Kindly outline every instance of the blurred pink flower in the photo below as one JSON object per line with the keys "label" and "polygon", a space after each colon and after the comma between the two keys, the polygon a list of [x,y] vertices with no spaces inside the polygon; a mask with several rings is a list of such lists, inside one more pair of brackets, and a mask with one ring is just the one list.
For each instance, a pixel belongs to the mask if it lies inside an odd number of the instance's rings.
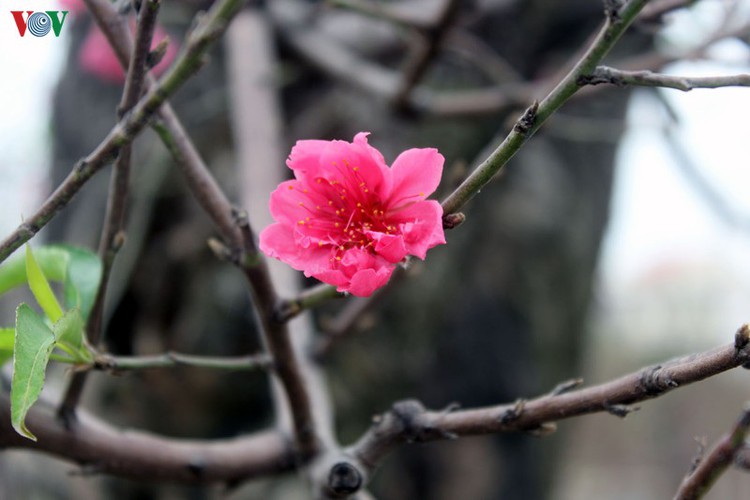
{"label": "blurred pink flower", "polygon": [[275,222],[260,234],[260,248],[268,256],[279,259],[305,274],[335,286],[340,291],[367,297],[388,281],[396,265],[410,254],[425,259],[427,250],[445,242],[442,220],[442,208],[437,201],[424,199],[438,187],[445,158],[435,149],[410,149],[400,154],[391,167],[387,166],[380,152],[367,143],[367,133],[356,134],[353,142],[310,140],[297,141],[286,164],[294,171],[295,179],[283,182],[271,195],[270,210]]}
{"label": "blurred pink flower", "polygon": [[[97,26],[92,25],[79,51],[78,58],[81,68],[105,82],[120,84],[124,83],[125,74],[112,48],[101,30]],[[151,71],[156,75],[160,75],[168,68],[177,55],[178,44],[171,38],[166,53],[162,59]],[[157,25],[155,29],[151,48],[153,49],[159,42],[168,37],[166,32],[162,27]],[[131,21],[131,30],[135,33],[135,21]]]}

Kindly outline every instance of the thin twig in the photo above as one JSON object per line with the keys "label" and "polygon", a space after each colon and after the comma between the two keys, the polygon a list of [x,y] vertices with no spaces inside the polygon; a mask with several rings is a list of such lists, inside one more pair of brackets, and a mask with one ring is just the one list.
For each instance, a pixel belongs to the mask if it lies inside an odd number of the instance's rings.
{"label": "thin twig", "polygon": [[750,74],[741,74],[722,76],[710,76],[698,77],[676,76],[655,73],[649,70],[635,71],[628,71],[620,70],[606,66],[598,66],[591,74],[583,77],[580,82],[588,85],[609,84],[620,86],[634,85],[638,86],[659,87],[675,89],[687,92],[697,88],[712,89],[724,87],[750,87]]}
{"label": "thin twig", "polygon": [[[125,218],[130,172],[131,144],[126,144],[120,149],[113,167],[105,219],[99,246],[99,254],[103,265],[102,276],[92,310],[86,326],[87,338],[92,345],[98,344],[101,336],[106,293],[112,266],[117,253],[125,240]],[[160,4],[159,0],[151,0],[143,5],[137,29],[135,51],[128,68],[123,94],[117,112],[117,118],[121,119],[137,102],[142,90],[147,68],[146,63]],[[65,420],[69,420],[81,397],[87,376],[87,372],[79,372],[73,376],[60,411]]]}
{"label": "thin twig", "polygon": [[734,344],[652,366],[599,385],[559,394],[551,393],[531,400],[520,400],[515,403],[483,408],[449,412],[427,410],[417,401],[396,403],[391,410],[378,418],[369,431],[348,450],[369,468],[377,467],[388,453],[403,442],[421,442],[475,435],[522,431],[537,432],[551,429],[550,425],[559,420],[597,412],[610,412],[614,405],[627,405],[655,398],[677,388],[746,364],[750,361],[750,327],[746,323],[736,332]]}
{"label": "thin twig", "polygon": [[402,267],[397,267],[387,284],[376,291],[369,297],[353,297],[335,317],[321,321],[323,333],[313,347],[312,354],[315,359],[321,360],[328,356],[339,342],[355,331],[358,324],[364,315],[374,307],[406,274]]}
{"label": "thin twig", "polygon": [[259,354],[244,356],[227,357],[194,355],[172,352],[159,355],[141,356],[119,356],[104,354],[96,356],[95,361],[89,368],[99,370],[117,372],[158,368],[169,368],[179,366],[186,366],[235,371],[268,369],[272,364],[272,359],[266,354]]}
{"label": "thin twig", "polygon": [[439,50],[441,44],[455,20],[458,9],[462,2],[458,0],[445,0],[434,26],[422,31],[422,39],[418,40],[407,59],[406,65],[403,71],[400,83],[393,100],[393,104],[396,109],[404,109],[408,103],[411,92],[423,77]]}
{"label": "thin twig", "polygon": [[[112,267],[117,254],[124,243],[126,211],[130,171],[132,144],[126,144],[121,148],[113,166],[111,177],[108,200],[98,253],[102,263],[102,277],[86,327],[87,340],[92,345],[96,345],[100,342],[103,325],[103,314]],[[141,4],[137,27],[134,54],[128,67],[123,93],[117,111],[118,121],[136,104],[142,92],[148,70],[147,61],[161,0],[149,0]],[[75,374],[70,383],[65,411],[69,412],[73,411],[83,391],[87,374],[81,371]]]}
{"label": "thin twig", "polygon": [[[32,237],[68,203],[89,178],[108,163],[123,147],[129,145],[148,123],[150,119],[176,90],[201,67],[205,53],[210,45],[220,37],[231,19],[242,4],[242,0],[223,0],[213,5],[188,37],[185,49],[158,84],[147,78],[148,91],[129,112],[124,115],[94,152],[78,163],[73,171],[32,217],[0,245],[0,262],[19,246]],[[124,23],[105,23],[103,15],[109,13],[109,19],[118,19],[113,7],[102,0],[88,0],[87,6],[103,28],[105,34],[110,33],[109,40],[114,39],[114,30],[119,30],[120,36],[129,41],[129,33]],[[65,422],[71,423],[84,386],[85,375],[81,374],[74,377],[62,401],[58,413]],[[123,65],[129,65],[130,45],[115,47],[115,52]],[[162,113],[172,110],[166,106]],[[130,87],[132,92],[138,89]]]}
{"label": "thin twig", "polygon": [[[263,11],[251,8],[243,11],[227,35],[232,111],[231,115],[237,149],[239,189],[243,206],[248,208],[248,213],[254,225],[264,227],[271,221],[267,201],[268,194],[284,177],[281,147],[282,123],[278,92],[272,78],[275,64],[272,31]],[[248,258],[243,259],[240,266],[250,285],[256,315],[266,348],[272,353],[278,378],[272,386],[278,424],[283,428],[291,427],[294,432],[296,447],[302,459],[310,458],[334,443],[327,392],[323,387],[322,378],[304,357],[300,346],[311,333],[309,317],[290,324],[284,323],[278,316],[279,293],[297,293],[299,282],[297,273],[285,266],[272,276],[268,261],[256,253],[248,216],[237,218]]]}
{"label": "thin twig", "polygon": [[328,0],[328,4],[337,7],[351,10],[360,14],[377,19],[381,19],[404,27],[421,29],[425,30],[434,27],[436,23],[434,17],[425,15],[425,8],[416,9],[404,2],[396,3],[385,3],[377,1],[367,0]]}
{"label": "thin twig", "polygon": [[305,311],[316,307],[334,298],[340,298],[346,296],[342,293],[337,291],[335,286],[321,284],[310,288],[306,289],[296,297],[289,299],[284,299],[278,304],[276,316],[278,321],[286,322]]}
{"label": "thin twig", "polygon": [[732,430],[721,438],[714,447],[700,462],[695,469],[684,478],[674,498],[676,500],[694,500],[702,498],[719,478],[733,462],[737,453],[745,445],[745,438],[750,430],[750,404],[747,404],[740,415]]}
{"label": "thin twig", "polygon": [[92,176],[114,159],[121,147],[132,142],[136,135],[147,125],[149,120],[166,100],[170,96],[203,64],[203,57],[209,46],[221,35],[228,22],[243,2],[239,0],[222,0],[213,5],[188,38],[186,48],[157,85],[152,87],[138,103],[109,133],[93,152],[78,162],[63,182],[47,199],[37,211],[0,243],[0,262],[4,261],[10,254],[30,239],[55,216],[77,193]]}
{"label": "thin twig", "polygon": [[485,185],[495,176],[553,113],[581,88],[581,77],[590,74],[631,24],[648,0],[631,0],[614,14],[609,15],[592,43],[572,69],[541,102],[532,104],[517,122],[509,134],[496,150],[469,175],[466,180],[443,201],[442,205],[445,214],[450,214],[458,211]]}

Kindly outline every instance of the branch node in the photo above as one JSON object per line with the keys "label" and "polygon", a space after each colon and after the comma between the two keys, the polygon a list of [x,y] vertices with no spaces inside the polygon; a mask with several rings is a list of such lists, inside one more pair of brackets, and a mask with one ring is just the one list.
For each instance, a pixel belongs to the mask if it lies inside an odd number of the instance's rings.
{"label": "branch node", "polygon": [[688,474],[692,474],[697,468],[704,459],[706,449],[708,445],[706,437],[702,436],[703,437],[696,437],[695,440],[698,444],[698,448],[695,455],[692,460],[690,468]]}
{"label": "branch node", "polygon": [[658,365],[644,369],[642,372],[639,383],[643,390],[649,397],[653,397],[679,386],[680,385],[667,374],[662,378],[662,365]]}
{"label": "branch node", "polygon": [[518,399],[512,406],[505,409],[500,415],[498,419],[501,424],[509,424],[519,419],[523,413],[525,409],[526,401],[525,399]]}
{"label": "branch node", "polygon": [[207,244],[212,252],[219,260],[231,262],[236,262],[235,257],[231,251],[223,242],[216,238],[210,238],[207,240]]}
{"label": "branch node", "polygon": [[577,378],[573,379],[567,380],[556,385],[548,394],[548,396],[557,396],[568,392],[578,387],[583,384],[583,378]]}
{"label": "branch node", "polygon": [[156,47],[147,54],[146,59],[146,66],[151,69],[158,65],[162,60],[165,55],[166,55],[169,43],[169,39],[165,38],[160,41]]}
{"label": "branch node", "polygon": [[201,478],[206,468],[206,462],[204,458],[199,456],[194,456],[196,457],[191,457],[186,466],[187,470],[197,479]]}
{"label": "branch node", "polygon": [[327,485],[330,492],[337,498],[346,498],[360,490],[363,483],[363,478],[361,473],[355,466],[348,462],[338,462],[332,466],[328,477],[328,481]]}
{"label": "branch node", "polygon": [[536,117],[539,106],[539,101],[535,100],[532,105],[528,107],[520,118],[519,118],[514,127],[514,132],[518,133],[524,136],[528,134],[533,127],[536,120]]}
{"label": "branch node", "polygon": [[392,407],[391,412],[401,425],[402,429],[400,433],[408,443],[419,442],[422,432],[422,425],[417,421],[419,416],[425,412],[425,408],[419,401],[412,399],[395,402]]}
{"label": "branch node", "polygon": [[620,418],[625,418],[631,413],[640,410],[639,406],[628,405],[622,404],[611,404],[605,403],[604,408],[607,412],[611,414]]}
{"label": "branch node", "polygon": [[735,350],[741,351],[750,344],[750,324],[745,323],[738,329],[735,335]]}
{"label": "branch node", "polygon": [[465,221],[466,217],[464,213],[460,212],[445,214],[442,221],[444,229],[453,229],[459,226]]}
{"label": "branch node", "polygon": [[605,15],[610,22],[614,23],[620,20],[620,10],[622,6],[622,0],[604,0],[604,11]]}
{"label": "branch node", "polygon": [[543,438],[549,436],[557,431],[557,424],[554,422],[545,422],[536,427],[526,430],[527,433],[535,437]]}
{"label": "branch node", "polygon": [[85,159],[81,159],[74,165],[73,170],[76,174],[80,174],[87,168],[88,164],[88,163]]}

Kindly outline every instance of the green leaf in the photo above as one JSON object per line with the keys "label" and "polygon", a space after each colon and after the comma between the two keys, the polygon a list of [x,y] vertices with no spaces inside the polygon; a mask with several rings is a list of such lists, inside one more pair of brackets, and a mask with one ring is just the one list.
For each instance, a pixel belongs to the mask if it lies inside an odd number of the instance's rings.
{"label": "green leaf", "polygon": [[70,309],[79,308],[83,320],[87,318],[93,306],[98,290],[102,275],[102,265],[98,256],[90,251],[65,245],[54,247],[64,252],[67,257],[64,284],[64,296],[66,308]]}
{"label": "green leaf", "polygon": [[84,321],[78,309],[72,309],[65,312],[61,319],[53,325],[53,331],[56,341],[56,345],[66,353],[73,357],[75,362],[91,362],[92,356],[84,342]]}
{"label": "green leaf", "polygon": [[30,246],[26,244],[26,272],[29,285],[35,298],[49,319],[53,322],[58,321],[62,315],[62,310],[43,272],[36,261]]}
{"label": "green leaf", "polygon": [[7,361],[12,358],[14,345],[15,328],[0,328],[0,367]]}
{"label": "green leaf", "polygon": [[55,340],[55,335],[45,323],[42,317],[26,304],[22,304],[17,307],[15,334],[15,349],[13,357],[13,375],[11,385],[11,422],[14,429],[21,435],[36,441],[36,437],[28,430],[25,424],[25,418],[30,408],[38,398],[43,386],[46,369]]}
{"label": "green leaf", "polygon": [[[64,283],[64,302],[67,309],[78,307],[84,319],[88,317],[97,293],[102,271],[102,265],[97,255],[87,250],[65,245],[51,245],[34,248],[33,256],[47,279],[53,281]],[[7,261],[0,267],[0,294],[4,293],[27,282],[26,264],[24,258],[15,258]]]}

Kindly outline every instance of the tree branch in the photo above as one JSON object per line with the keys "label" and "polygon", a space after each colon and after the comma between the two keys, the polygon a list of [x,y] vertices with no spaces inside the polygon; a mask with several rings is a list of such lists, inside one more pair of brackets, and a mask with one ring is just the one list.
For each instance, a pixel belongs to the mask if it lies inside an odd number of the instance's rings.
{"label": "tree branch", "polygon": [[745,438],[750,430],[750,403],[744,409],[732,430],[721,438],[707,456],[702,459],[695,469],[684,478],[674,498],[676,500],[692,500],[702,498],[725,471],[733,462],[736,455],[745,444]]}
{"label": "tree branch", "polygon": [[649,0],[631,0],[615,13],[610,12],[593,42],[571,70],[541,102],[532,104],[519,119],[509,134],[496,150],[470,174],[464,182],[442,202],[444,214],[450,214],[458,211],[511,160],[515,154],[541,126],[544,122],[581,88],[581,77],[590,74],[616,43],[644,6]]}
{"label": "tree branch", "polygon": [[101,354],[95,357],[94,364],[89,368],[105,371],[116,372],[160,368],[167,368],[179,366],[187,366],[236,371],[247,370],[258,370],[270,368],[273,360],[266,354],[259,354],[244,356],[227,357],[194,355],[172,352],[168,352],[160,355],[142,356],[118,356],[107,354]]}
{"label": "tree branch", "polygon": [[405,67],[402,72],[401,79],[393,100],[393,105],[398,109],[405,109],[409,100],[410,93],[422,78],[428,69],[430,64],[437,54],[441,44],[454,21],[459,8],[462,2],[458,0],[442,0],[443,4],[435,24],[428,29],[421,30],[422,39],[412,50],[407,59]]}
{"label": "tree branch", "polygon": [[297,297],[281,300],[277,307],[276,317],[279,322],[286,322],[300,314],[306,310],[314,308],[327,301],[334,298],[340,298],[346,296],[342,293],[337,291],[336,287],[325,284],[321,284],[302,291]]}
{"label": "tree branch", "polygon": [[606,66],[598,66],[591,74],[581,78],[581,83],[588,85],[610,84],[618,86],[625,86],[629,85],[670,88],[687,92],[697,88],[713,89],[723,87],[750,87],[750,74],[742,74],[723,76],[713,76],[697,77],[675,76],[656,73],[648,70],[636,71],[628,71],[620,70]]}
{"label": "tree branch", "polygon": [[[102,275],[92,309],[86,325],[86,336],[91,345],[96,345],[100,342],[103,325],[103,313],[106,301],[107,289],[113,264],[117,254],[125,241],[125,224],[130,172],[132,143],[122,146],[118,154],[112,171],[104,223],[100,239],[98,253],[102,263]],[[135,42],[134,55],[130,60],[123,92],[117,111],[117,119],[120,120],[137,102],[142,92],[148,70],[147,62],[161,0],[149,0],[141,4]],[[62,411],[65,418],[69,418],[81,397],[87,374],[82,372],[74,375],[66,395]]]}
{"label": "tree branch", "polygon": [[157,85],[151,88],[132,110],[114,127],[94,151],[77,163],[70,174],[33,215],[0,243],[0,262],[4,261],[9,255],[32,237],[54,217],[72,198],[89,179],[115,157],[122,146],[131,143],[137,134],[147,125],[148,121],[165,101],[202,65],[204,55],[209,46],[220,36],[229,21],[243,2],[239,0],[221,0],[213,5],[188,38],[186,48]]}
{"label": "tree branch", "polygon": [[[148,123],[151,118],[174,92],[201,66],[208,47],[219,38],[234,15],[242,4],[242,0],[222,0],[213,5],[188,37],[185,49],[158,84],[154,84],[151,78],[147,79],[148,91],[129,112],[124,115],[93,153],[78,163],[72,172],[27,223],[23,224],[0,245],[0,262],[37,232],[62,209],[91,177],[121,151],[122,147],[128,146]],[[94,16],[113,47],[122,65],[128,67],[132,46],[128,29],[118,17],[111,5],[102,0],[85,0],[89,9]],[[85,382],[85,373],[75,375],[63,399],[58,413],[62,419],[70,423],[83,390]],[[171,109],[165,106],[161,113],[169,117]],[[103,22],[108,14],[112,23]],[[115,45],[114,39],[127,42]],[[126,93],[139,90],[131,87]],[[224,224],[224,228],[235,226]],[[98,338],[97,327],[93,327]]]}
{"label": "tree branch", "polygon": [[373,427],[347,451],[370,470],[378,466],[387,454],[404,442],[423,442],[474,435],[521,431],[544,433],[552,431],[555,421],[597,412],[612,412],[613,407],[628,405],[660,396],[672,390],[746,364],[750,361],[750,326],[745,324],[736,332],[734,344],[645,368],[606,383],[573,391],[560,393],[556,391],[538,398],[497,406],[459,411],[428,411],[417,401],[404,401],[395,404],[390,411],[377,418]]}
{"label": "tree branch", "polygon": [[0,395],[0,448],[19,448],[44,452],[79,465],[86,474],[109,474],[144,481],[168,481],[188,483],[233,482],[282,473],[293,469],[295,465],[294,455],[284,436],[277,432],[264,432],[237,438],[206,441],[163,438],[141,432],[118,430],[92,417],[85,412],[79,411],[75,429],[69,429],[56,417],[53,405],[40,400],[31,409],[25,421],[39,439],[35,442],[24,438],[12,430],[8,395],[4,393]]}
{"label": "tree branch", "polygon": [[[238,161],[238,178],[243,206],[247,207],[255,225],[262,228],[269,223],[268,195],[283,179],[283,157],[280,144],[282,123],[277,94],[272,78],[274,58],[272,33],[263,13],[252,8],[242,12],[233,28],[227,35],[232,111],[231,115]],[[298,289],[298,274],[285,266],[273,274],[268,261],[257,253],[253,258],[244,260],[240,267],[249,281],[253,300],[264,343],[273,355],[278,381],[274,386],[277,419],[282,428],[291,427],[294,432],[297,448],[303,459],[313,457],[333,440],[326,392],[322,387],[321,377],[306,361],[299,346],[310,335],[309,317],[293,324],[282,322],[278,316],[279,293],[295,293]],[[248,217],[238,219],[246,245],[254,245]]]}

